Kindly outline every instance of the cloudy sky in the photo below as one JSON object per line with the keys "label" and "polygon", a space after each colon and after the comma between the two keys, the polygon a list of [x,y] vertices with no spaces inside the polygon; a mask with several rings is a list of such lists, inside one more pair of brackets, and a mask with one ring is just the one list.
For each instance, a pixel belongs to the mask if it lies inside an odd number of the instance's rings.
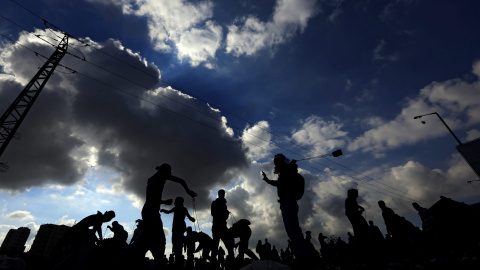
{"label": "cloudy sky", "polygon": [[[211,234],[210,204],[219,189],[224,187],[232,220],[246,218],[252,222],[252,248],[259,239],[267,238],[280,249],[287,245],[275,189],[261,180],[261,170],[274,180],[272,158],[278,152],[296,160],[324,155],[341,148],[345,155],[298,162],[307,185],[299,215],[303,230],[346,238],[346,232],[353,230],[344,214],[344,202],[348,188],[359,188],[359,203],[366,208],[366,217],[384,228],[377,200],[385,200],[388,206],[418,225],[419,219],[411,205],[415,200],[425,207],[431,206],[441,195],[470,204],[480,202],[480,182],[466,183],[478,178],[455,149],[457,142],[435,114],[414,121],[413,116],[437,112],[463,143],[480,137],[480,56],[477,13],[480,3],[473,1],[426,1],[404,0],[378,1],[251,0],[205,1],[167,0],[5,0],[0,3],[0,107],[2,114],[53,52],[66,32],[70,35],[68,52],[50,79],[0,160],[9,170],[0,174],[0,241],[10,229],[25,226],[31,228],[30,245],[41,223],[70,224],[98,211],[114,210],[118,221],[131,233],[140,214],[145,196],[146,181],[161,163],[171,163],[174,175],[183,178],[198,195],[195,202],[186,198],[185,205],[198,220],[197,228]],[[188,195],[178,185],[167,183],[164,198]],[[171,215],[162,215],[167,236],[167,254],[170,250]]]}

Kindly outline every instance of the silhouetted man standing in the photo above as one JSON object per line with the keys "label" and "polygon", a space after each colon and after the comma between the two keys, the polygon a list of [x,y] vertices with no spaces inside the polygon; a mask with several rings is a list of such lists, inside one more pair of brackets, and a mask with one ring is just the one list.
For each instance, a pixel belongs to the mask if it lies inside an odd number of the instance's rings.
{"label": "silhouetted man standing", "polygon": [[293,242],[297,252],[297,255],[305,265],[310,259],[310,258],[299,223],[298,216],[299,207],[297,201],[303,196],[304,190],[304,179],[297,171],[297,165],[289,160],[282,154],[277,154],[274,159],[275,171],[273,172],[279,175],[278,180],[269,180],[264,172],[262,172],[263,178],[264,181],[273,186],[277,187],[277,194],[279,198],[280,207],[285,228],[288,236]]}
{"label": "silhouetted man standing", "polygon": [[[225,190],[221,189],[218,191],[218,195],[217,199],[212,202],[211,207],[211,214],[213,218],[212,223],[212,232],[213,244],[211,254],[212,259],[216,260],[216,256],[218,251],[218,245],[221,238],[225,245],[226,241],[226,234],[228,229],[227,226],[227,220],[229,216],[229,212],[227,208],[225,196]],[[234,255],[229,252],[229,255],[233,256]]]}

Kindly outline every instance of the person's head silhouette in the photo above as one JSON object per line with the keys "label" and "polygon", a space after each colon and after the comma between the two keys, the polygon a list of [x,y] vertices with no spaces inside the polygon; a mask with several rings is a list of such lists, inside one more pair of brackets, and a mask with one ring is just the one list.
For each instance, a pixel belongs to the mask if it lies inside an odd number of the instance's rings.
{"label": "person's head silhouette", "polygon": [[169,164],[165,163],[155,168],[158,172],[159,173],[167,175],[171,175],[171,166]]}
{"label": "person's head silhouette", "polygon": [[274,163],[275,167],[274,171],[275,173],[279,173],[283,172],[286,165],[290,164],[290,162],[284,155],[280,153],[281,154],[276,154],[274,158]]}
{"label": "person's head silhouette", "polygon": [[178,207],[183,206],[184,202],[184,198],[182,197],[176,197],[175,200],[174,205]]}
{"label": "person's head silhouette", "polygon": [[422,210],[422,208],[417,202],[413,202],[415,203],[412,203],[412,205],[414,208],[415,209],[418,211]]}
{"label": "person's head silhouette", "polygon": [[349,189],[347,192],[347,197],[352,198],[357,198],[358,196],[358,190],[356,189]]}
{"label": "person's head silhouette", "polygon": [[379,202],[378,200],[378,204],[381,209],[387,208],[386,207],[386,205],[384,201],[380,200]]}
{"label": "person's head silhouette", "polygon": [[104,220],[104,222],[108,222],[114,218],[115,216],[115,212],[113,211],[107,211],[103,214]]}

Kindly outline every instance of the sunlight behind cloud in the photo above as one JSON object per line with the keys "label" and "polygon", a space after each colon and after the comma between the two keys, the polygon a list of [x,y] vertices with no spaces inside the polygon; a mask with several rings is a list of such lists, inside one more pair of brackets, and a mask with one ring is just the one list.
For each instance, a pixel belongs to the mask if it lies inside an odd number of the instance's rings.
{"label": "sunlight behind cloud", "polygon": [[203,1],[196,3],[180,0],[170,1],[172,0],[137,0],[133,2],[129,1],[120,1],[116,4],[121,5],[125,14],[132,14],[148,18],[149,23],[150,38],[157,50],[168,52],[172,50],[172,44],[176,48],[179,59],[187,58],[194,67],[201,63],[213,58],[220,45],[222,29],[214,22],[209,20],[213,15],[213,3],[210,1]]}
{"label": "sunlight behind cloud", "polygon": [[205,28],[194,28],[187,30],[184,34],[180,36],[176,44],[178,52],[178,59],[189,59],[192,66],[197,66],[201,63],[210,60],[214,58],[217,51],[220,47],[222,36],[222,27],[211,21],[207,21],[205,24]]}
{"label": "sunlight behind cloud", "polygon": [[274,147],[270,144],[271,138],[271,133],[269,133],[269,123],[266,121],[260,121],[255,125],[251,127],[247,126],[243,131],[242,138],[243,145],[245,149],[248,149],[248,157],[253,160],[258,160],[264,158]]}

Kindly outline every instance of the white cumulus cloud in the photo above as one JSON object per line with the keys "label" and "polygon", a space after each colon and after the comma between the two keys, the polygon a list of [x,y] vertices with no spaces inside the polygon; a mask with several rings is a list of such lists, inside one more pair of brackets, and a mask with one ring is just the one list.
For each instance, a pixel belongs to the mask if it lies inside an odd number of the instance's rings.
{"label": "white cumulus cloud", "polygon": [[5,217],[9,219],[17,220],[22,221],[30,220],[34,220],[36,218],[28,211],[18,210],[13,212],[5,214]]}
{"label": "white cumulus cloud", "polygon": [[[457,78],[441,82],[433,82],[420,90],[417,97],[406,101],[399,115],[396,116],[394,120],[384,122],[364,132],[364,134],[354,139],[349,146],[349,150],[357,150],[379,152],[389,149],[393,149],[405,144],[412,144],[419,141],[447,135],[449,132],[443,125],[435,115],[425,117],[414,120],[414,116],[437,112],[452,130],[465,129],[472,125],[480,122],[480,61],[476,61],[473,66],[473,72],[476,76],[476,80],[472,82]],[[460,140],[471,139],[471,134],[476,134],[476,132],[467,130],[464,135],[457,134]],[[430,125],[439,125],[438,128],[427,128],[419,122],[424,119]]]}
{"label": "white cumulus cloud", "polygon": [[226,52],[236,55],[251,55],[260,50],[266,48],[270,48],[276,45],[284,43],[292,37],[299,31],[303,31],[307,25],[309,19],[316,15],[318,11],[316,7],[316,1],[312,0],[277,0],[274,10],[273,15],[269,21],[265,22],[252,15],[247,16],[239,19],[228,27]]}
{"label": "white cumulus cloud", "polygon": [[326,121],[317,116],[311,116],[302,121],[302,127],[294,131],[292,137],[298,144],[310,148],[309,154],[316,155],[328,154],[330,151],[345,145],[346,141],[347,132],[342,130],[343,125],[332,121]]}

